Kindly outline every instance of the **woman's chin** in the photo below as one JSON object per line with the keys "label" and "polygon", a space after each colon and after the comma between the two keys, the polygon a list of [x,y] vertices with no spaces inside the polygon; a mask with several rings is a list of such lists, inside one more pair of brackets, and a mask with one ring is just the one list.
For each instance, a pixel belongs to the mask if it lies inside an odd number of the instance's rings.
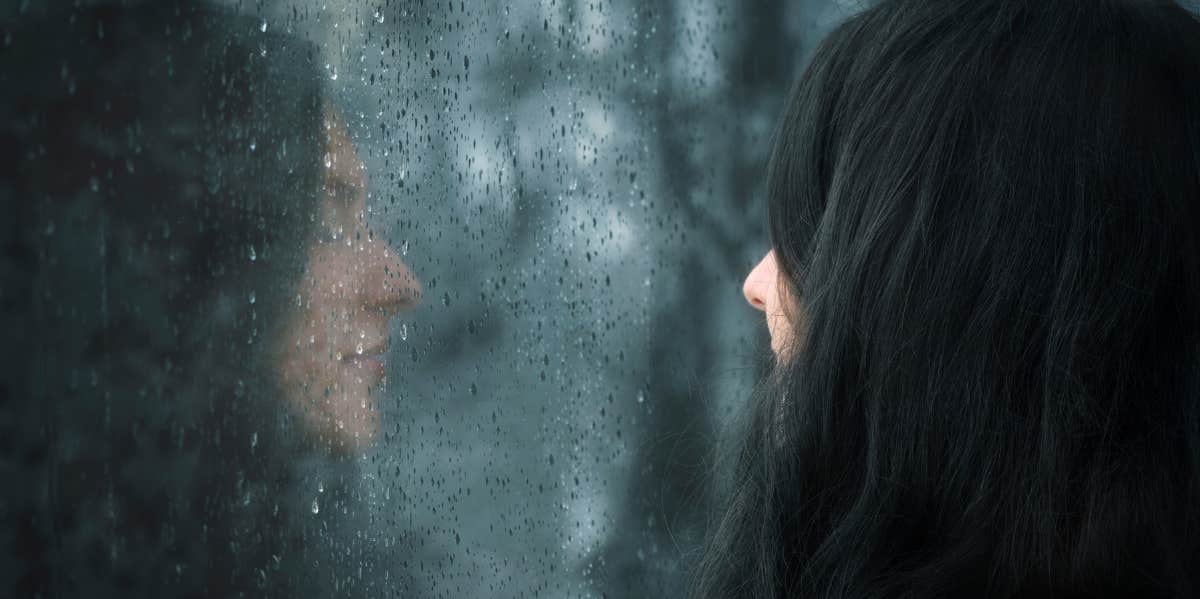
{"label": "woman's chin", "polygon": [[375,408],[373,398],[351,399],[351,406],[335,410],[327,424],[325,437],[332,452],[336,455],[348,456],[358,454],[370,447],[378,435],[381,425],[379,411]]}
{"label": "woman's chin", "polygon": [[[335,390],[326,396],[315,397],[299,406],[309,437],[320,447],[327,448],[334,456],[345,457],[357,455],[368,448],[378,436],[381,426],[381,417],[376,404],[380,398],[379,384],[369,384],[365,377],[354,377],[346,375],[340,385],[330,386]],[[369,378],[382,382],[382,376]]]}

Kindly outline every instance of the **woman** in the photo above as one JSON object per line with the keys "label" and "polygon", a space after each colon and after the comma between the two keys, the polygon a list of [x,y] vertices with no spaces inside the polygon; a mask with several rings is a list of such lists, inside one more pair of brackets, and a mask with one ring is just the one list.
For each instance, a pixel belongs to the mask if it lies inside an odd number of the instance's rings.
{"label": "woman", "polygon": [[[3,318],[8,344],[2,387],[5,479],[20,482],[5,503],[5,545],[11,551],[0,570],[0,595],[175,596],[322,596],[382,593],[368,586],[390,564],[379,561],[351,497],[354,464],[343,460],[323,469],[319,481],[297,475],[293,466],[307,456],[358,454],[375,436],[388,319],[415,299],[420,287],[392,249],[366,226],[364,172],[342,123],[327,106],[312,45],[264,30],[258,20],[188,3],[146,3],[141,5],[84,8],[6,29],[0,61],[0,194],[5,204]],[[389,589],[401,583],[403,572],[391,572]]]}
{"label": "woman", "polygon": [[795,89],[777,137],[767,188],[772,249],[745,280],[746,299],[765,313],[778,364],[755,406],[751,429],[698,575],[697,597],[1200,597],[1200,246],[1200,23],[1185,10],[1167,1],[885,0],[838,26],[821,45]]}

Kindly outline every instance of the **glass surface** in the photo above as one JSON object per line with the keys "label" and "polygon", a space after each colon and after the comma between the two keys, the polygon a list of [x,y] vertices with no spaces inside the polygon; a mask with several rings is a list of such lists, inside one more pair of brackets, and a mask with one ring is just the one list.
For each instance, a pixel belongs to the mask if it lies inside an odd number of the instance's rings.
{"label": "glass surface", "polygon": [[821,35],[858,3],[727,1],[358,2],[226,2],[215,8],[156,3],[48,9],[26,1],[3,7],[0,41],[0,197],[5,205],[2,304],[8,346],[0,395],[5,562],[0,571],[3,596],[230,595],[452,597],[672,597],[686,586],[712,493],[712,451],[766,361],[765,327],[740,296],[741,279],[767,247],[762,191],[771,134],[788,88]]}

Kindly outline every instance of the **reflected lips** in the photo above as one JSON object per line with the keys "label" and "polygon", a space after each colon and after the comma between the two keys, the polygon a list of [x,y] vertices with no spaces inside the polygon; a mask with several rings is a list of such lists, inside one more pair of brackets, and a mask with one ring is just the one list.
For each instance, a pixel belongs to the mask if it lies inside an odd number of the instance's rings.
{"label": "reflected lips", "polygon": [[366,349],[359,353],[355,350],[349,352],[343,353],[345,362],[352,364],[358,368],[365,369],[377,378],[382,378],[385,374],[385,367],[382,358],[382,356],[386,350],[386,344],[381,344]]}

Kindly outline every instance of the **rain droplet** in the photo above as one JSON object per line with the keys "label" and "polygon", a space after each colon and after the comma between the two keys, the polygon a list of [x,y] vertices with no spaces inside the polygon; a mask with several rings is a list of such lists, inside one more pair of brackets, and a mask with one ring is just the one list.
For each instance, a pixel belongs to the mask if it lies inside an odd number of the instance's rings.
{"label": "rain droplet", "polygon": [[356,345],[356,353],[359,355],[363,354],[364,348],[363,349],[363,344],[361,342]]}
{"label": "rain droplet", "polygon": [[324,156],[324,164],[326,168],[330,168],[332,165],[332,158],[330,154],[326,153]]}
{"label": "rain droplet", "polygon": [[253,305],[256,301],[256,296],[254,291],[252,289],[249,294],[249,303]]}
{"label": "rain droplet", "polygon": [[385,17],[381,9],[376,9],[374,16],[376,21],[381,24],[385,22]]}
{"label": "rain droplet", "polygon": [[256,140],[251,140],[249,147],[251,151],[255,151],[256,149]]}
{"label": "rain droplet", "polygon": [[257,255],[256,256],[256,251],[253,245],[252,245],[250,246],[249,247],[249,257],[250,261],[256,261]]}
{"label": "rain droplet", "polygon": [[406,341],[408,336],[408,328],[406,323],[402,323],[400,330],[400,336],[401,340]]}
{"label": "rain droplet", "polygon": [[267,21],[264,19],[260,21],[260,27],[259,25],[260,32],[264,32],[265,33],[267,31],[268,25]]}
{"label": "rain droplet", "polygon": [[319,513],[319,507],[318,500],[315,496],[314,498],[311,506],[311,510],[314,515]]}
{"label": "rain droplet", "polygon": [[252,433],[251,443],[251,447],[252,449],[256,447],[258,442],[258,437],[257,432]]}
{"label": "rain droplet", "polygon": [[637,403],[640,403],[638,404],[644,403],[645,399],[645,394],[643,390],[639,390],[637,397]]}

